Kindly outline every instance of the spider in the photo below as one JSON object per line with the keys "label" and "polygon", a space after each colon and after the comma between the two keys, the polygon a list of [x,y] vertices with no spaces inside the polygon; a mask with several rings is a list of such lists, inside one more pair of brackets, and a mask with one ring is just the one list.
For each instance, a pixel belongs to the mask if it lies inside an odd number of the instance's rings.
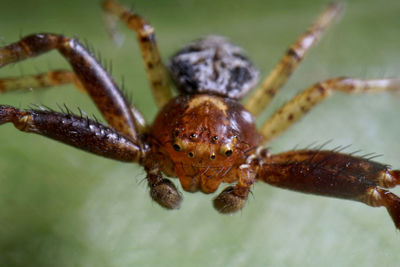
{"label": "spider", "polygon": [[[237,212],[243,208],[254,183],[259,181],[283,188],[307,193],[359,201],[373,207],[385,206],[394,221],[396,228],[400,230],[400,198],[386,189],[400,184],[400,170],[392,170],[387,165],[378,163],[365,158],[343,153],[339,150],[303,149],[271,154],[265,146],[299,120],[316,105],[337,91],[345,93],[371,93],[400,90],[400,79],[362,79],[339,77],[316,83],[303,91],[286,103],[268,119],[258,132],[253,119],[264,110],[297,67],[307,52],[342,12],[341,4],[334,3],[327,6],[316,19],[309,29],[292,44],[277,65],[243,106],[240,101],[258,82],[259,74],[241,49],[220,36],[210,36],[197,40],[178,51],[169,61],[167,68],[163,64],[157,47],[154,30],[141,16],[129,10],[115,0],[106,0],[103,5],[109,28],[115,34],[115,23],[119,19],[136,33],[147,73],[157,105],[161,108],[152,125],[148,125],[139,111],[128,102],[111,77],[90,52],[76,39],[57,34],[43,33],[29,35],[16,42],[0,48],[0,67],[27,59],[55,49],[70,63],[72,70],[55,70],[36,75],[0,79],[0,92],[5,93],[20,89],[47,87],[73,83],[88,94],[103,115],[109,126],[69,111],[61,112],[41,108],[22,110],[6,105],[0,105],[0,124],[11,122],[18,130],[45,136],[86,151],[115,160],[138,163],[145,168],[151,198],[166,209],[176,209],[180,207],[182,196],[173,183],[163,176],[178,177],[183,190],[190,192],[214,193],[222,183],[230,184],[213,201],[214,207],[221,213],[227,214]],[[169,74],[180,94],[173,98],[169,82]]]}

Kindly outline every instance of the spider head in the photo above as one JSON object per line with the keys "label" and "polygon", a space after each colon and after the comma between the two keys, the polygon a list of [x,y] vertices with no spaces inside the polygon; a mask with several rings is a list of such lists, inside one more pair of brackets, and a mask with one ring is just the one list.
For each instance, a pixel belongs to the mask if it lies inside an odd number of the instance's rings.
{"label": "spider head", "polygon": [[228,136],[224,137],[215,133],[211,136],[208,131],[200,132],[196,132],[195,129],[187,129],[190,137],[186,139],[187,133],[185,132],[181,133],[177,131],[173,141],[172,146],[167,146],[168,152],[175,164],[175,171],[180,180],[183,189],[190,192],[194,192],[200,189],[205,193],[211,193],[215,191],[226,176],[229,177],[229,173],[236,162],[241,162],[243,158],[243,153],[237,144],[237,136]]}
{"label": "spider head", "polygon": [[[152,128],[152,135],[160,145],[159,150],[165,159],[172,163],[173,172],[178,176],[184,190],[191,192],[200,190],[205,193],[211,193],[216,191],[221,182],[234,182],[236,178],[235,173],[237,167],[245,161],[248,151],[258,145],[259,137],[251,115],[236,101],[219,97],[207,95],[179,96],[165,106],[156,119]],[[166,166],[172,164],[160,164]]]}
{"label": "spider head", "polygon": [[230,43],[224,38],[220,36],[210,36],[198,40],[186,46],[175,54],[171,59],[169,63],[169,70],[174,81],[180,91],[186,94],[209,93],[231,98],[240,99],[257,83],[259,74],[247,57],[245,55],[242,49]]}

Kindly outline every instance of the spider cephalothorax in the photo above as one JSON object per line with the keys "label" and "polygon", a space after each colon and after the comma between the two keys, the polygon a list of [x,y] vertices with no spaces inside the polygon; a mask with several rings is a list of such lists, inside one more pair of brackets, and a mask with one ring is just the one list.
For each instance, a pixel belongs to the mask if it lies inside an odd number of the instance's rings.
{"label": "spider cephalothorax", "polygon": [[236,169],[245,162],[247,156],[258,146],[261,139],[258,133],[250,113],[234,100],[206,94],[183,95],[174,99],[163,108],[154,122],[151,133],[160,145],[161,159],[168,158],[173,162],[174,172],[179,178],[184,190],[193,192],[200,189],[205,193],[213,193],[222,181],[231,183],[236,180]]}
{"label": "spider cephalothorax", "polygon": [[180,207],[182,197],[173,183],[163,176],[178,177],[183,189],[190,192],[201,191],[205,193],[214,193],[221,183],[236,183],[225,188],[214,200],[214,206],[220,213],[231,213],[242,209],[254,182],[261,181],[276,186],[301,192],[354,200],[373,206],[385,206],[396,226],[400,230],[400,198],[383,188],[392,188],[400,183],[400,170],[391,170],[388,166],[363,158],[334,151],[306,150],[295,150],[272,155],[263,146],[283,132],[315,106],[336,91],[347,93],[367,93],[400,90],[400,79],[365,80],[350,78],[335,78],[314,84],[289,101],[267,120],[258,133],[253,118],[265,108],[302,60],[308,50],[340,13],[341,7],[337,4],[329,5],[305,34],[300,37],[288,50],[277,66],[242,107],[239,101],[257,81],[258,73],[240,49],[220,37],[208,37],[197,41],[185,47],[170,59],[169,70],[181,94],[173,99],[169,84],[168,75],[158,51],[153,28],[140,16],[129,11],[113,0],[105,0],[103,7],[110,19],[119,18],[137,33],[147,73],[152,87],[156,102],[161,109],[152,126],[147,125],[140,112],[127,101],[110,76],[89,52],[75,39],[70,39],[62,35],[46,33],[29,35],[14,43],[0,48],[0,67],[55,49],[59,51],[72,66],[73,71],[63,70],[51,71],[34,76],[0,79],[0,92],[4,92],[35,87],[46,87],[68,83],[74,83],[80,88],[85,90],[97,106],[110,126],[104,125],[92,120],[66,112],[62,113],[46,110],[21,110],[10,106],[0,105],[0,125],[9,122],[22,131],[39,134],[105,157],[127,162],[136,162],[145,167],[151,198],[165,208],[172,209]]}

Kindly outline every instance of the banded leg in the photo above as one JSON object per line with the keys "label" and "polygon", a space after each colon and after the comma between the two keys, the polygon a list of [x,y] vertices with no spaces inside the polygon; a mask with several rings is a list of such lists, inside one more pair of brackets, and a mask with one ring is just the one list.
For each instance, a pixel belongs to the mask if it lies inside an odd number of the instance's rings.
{"label": "banded leg", "polygon": [[66,58],[72,67],[76,75],[109,124],[125,135],[130,137],[134,141],[138,139],[137,134],[137,128],[129,104],[110,76],[89,52],[75,39],[69,39],[61,35],[44,33],[45,34],[37,34],[29,35],[17,42],[0,48],[0,67],[32,57],[51,50],[56,49]]}
{"label": "banded leg", "polygon": [[10,106],[0,105],[0,125],[10,122],[19,130],[26,132],[39,134],[86,151],[105,157],[126,162],[139,162],[144,158],[147,151],[141,149],[141,145],[136,143],[132,142],[130,138],[123,135],[114,129],[103,125],[89,119],[69,114],[65,114],[44,110],[31,110],[23,111]]}
{"label": "banded leg", "polygon": [[[0,94],[7,93],[19,90],[40,89],[45,89],[51,87],[65,85],[73,83],[78,90],[84,93],[87,93],[84,87],[80,81],[76,76],[74,72],[67,70],[55,70],[35,75],[19,77],[0,78]],[[135,106],[131,106],[131,111],[134,118],[135,124],[138,128],[139,133],[143,133],[148,131],[148,127],[145,120],[143,116]]]}
{"label": "banded leg", "polygon": [[103,8],[106,13],[106,20],[108,28],[112,35],[116,33],[114,17],[118,18],[125,23],[127,27],[133,30],[137,33],[137,39],[139,43],[146,70],[147,76],[151,84],[153,90],[153,94],[156,102],[159,107],[164,106],[172,97],[171,89],[170,88],[168,75],[165,67],[162,62],[155,38],[154,28],[149,25],[142,17],[126,8],[116,1],[110,0],[106,0],[103,4]]}
{"label": "banded leg", "polygon": [[264,142],[267,143],[282,133],[297,121],[301,119],[306,113],[316,105],[328,97],[332,95],[333,91],[338,91],[349,94],[370,93],[377,93],[387,91],[400,91],[400,79],[386,79],[366,80],[350,78],[335,78],[313,85],[300,93],[291,100],[285,104],[265,122],[261,129],[261,133],[264,138]]}
{"label": "banded leg", "polygon": [[0,78],[0,93],[6,93],[15,91],[20,90],[25,90],[46,88],[56,86],[64,85],[74,83],[77,88],[84,91],[83,86],[79,80],[73,72],[68,70],[56,70],[42,73],[35,75],[24,76],[18,77],[12,77]]}
{"label": "banded leg", "polygon": [[342,8],[338,3],[333,3],[328,6],[318,17],[309,29],[293,44],[289,48],[278,64],[267,77],[260,86],[249,99],[245,105],[245,108],[255,116],[259,115],[268,105],[278,91],[284,84],[295,70],[299,64],[303,59],[310,48],[319,40],[326,29],[338,18]]}
{"label": "banded leg", "polygon": [[381,187],[390,188],[400,184],[400,170],[392,170],[386,165],[380,164],[369,160],[331,151],[321,151],[302,150],[298,151],[292,151],[270,156],[264,159],[257,172],[257,179],[272,185],[283,188],[307,193],[359,201],[374,207],[385,206],[398,229],[400,229],[400,198]]}

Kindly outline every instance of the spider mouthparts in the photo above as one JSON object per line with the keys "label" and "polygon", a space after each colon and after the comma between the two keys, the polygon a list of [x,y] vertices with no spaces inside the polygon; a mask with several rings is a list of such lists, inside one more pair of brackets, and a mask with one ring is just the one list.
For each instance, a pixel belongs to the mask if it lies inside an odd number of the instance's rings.
{"label": "spider mouthparts", "polygon": [[235,193],[234,188],[233,186],[229,186],[220,193],[213,201],[213,205],[215,209],[219,212],[223,214],[229,214],[234,213],[242,209],[244,206],[246,202],[247,197],[243,197],[236,194]]}
{"label": "spider mouthparts", "polygon": [[162,182],[151,188],[150,193],[151,198],[163,207],[167,209],[179,209],[182,199],[182,197],[179,191],[178,191],[173,183],[167,179],[163,179]]}

